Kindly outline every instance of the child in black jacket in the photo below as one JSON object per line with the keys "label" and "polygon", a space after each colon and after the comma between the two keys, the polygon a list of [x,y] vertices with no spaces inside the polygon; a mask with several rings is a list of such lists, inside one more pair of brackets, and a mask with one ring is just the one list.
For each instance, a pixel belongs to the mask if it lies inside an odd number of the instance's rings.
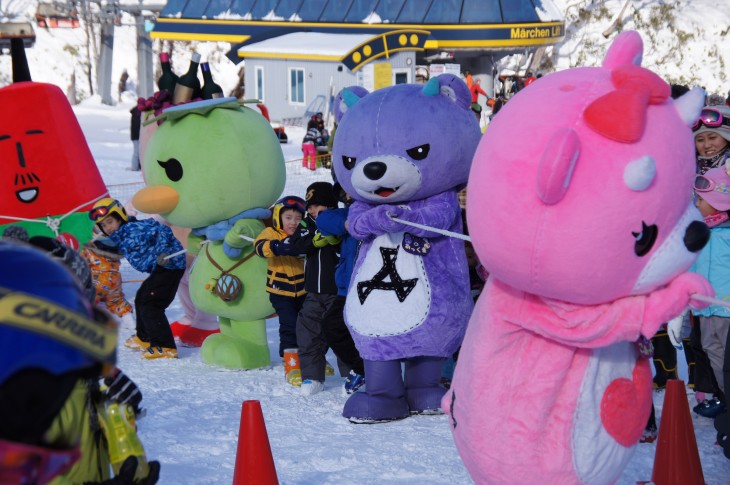
{"label": "child in black jacket", "polygon": [[362,360],[346,327],[341,306],[337,304],[338,300],[338,290],[335,280],[336,267],[339,261],[340,238],[335,236],[324,236],[317,231],[316,222],[317,215],[322,211],[337,208],[338,201],[331,184],[326,182],[315,182],[308,187],[306,196],[307,214],[296,232],[279,246],[279,251],[286,251],[290,254],[305,254],[305,287],[307,295],[297,319],[297,338],[302,379],[301,395],[313,395],[323,390],[326,364],[325,355],[329,345],[337,356],[341,375],[347,376],[352,369],[359,374],[364,373]]}

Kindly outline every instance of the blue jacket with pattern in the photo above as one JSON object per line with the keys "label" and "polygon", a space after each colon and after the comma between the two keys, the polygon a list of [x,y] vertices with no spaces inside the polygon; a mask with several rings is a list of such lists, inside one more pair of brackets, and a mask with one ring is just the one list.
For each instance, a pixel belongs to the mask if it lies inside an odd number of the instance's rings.
{"label": "blue jacket with pattern", "polygon": [[[137,271],[151,273],[157,266],[158,257],[163,254],[167,255],[183,250],[182,245],[174,236],[170,228],[152,219],[138,220],[131,216],[128,222],[121,225],[118,230],[108,237],[118,246],[124,256]],[[185,254],[180,254],[166,261],[164,268],[169,269],[185,269],[186,265]]]}

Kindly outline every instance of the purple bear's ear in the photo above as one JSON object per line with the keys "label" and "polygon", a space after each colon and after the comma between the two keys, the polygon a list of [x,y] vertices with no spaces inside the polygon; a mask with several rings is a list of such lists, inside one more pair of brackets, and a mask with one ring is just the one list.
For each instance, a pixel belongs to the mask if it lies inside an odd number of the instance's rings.
{"label": "purple bear's ear", "polygon": [[351,86],[341,90],[335,98],[333,106],[333,111],[335,115],[335,119],[339,123],[341,119],[350,107],[351,108],[358,101],[369,93],[366,89],[360,86]]}
{"label": "purple bear's ear", "polygon": [[442,95],[447,97],[464,109],[469,110],[471,105],[471,95],[468,87],[464,81],[455,75],[449,74],[443,74],[430,79],[422,89],[422,93],[427,96],[433,96]]}

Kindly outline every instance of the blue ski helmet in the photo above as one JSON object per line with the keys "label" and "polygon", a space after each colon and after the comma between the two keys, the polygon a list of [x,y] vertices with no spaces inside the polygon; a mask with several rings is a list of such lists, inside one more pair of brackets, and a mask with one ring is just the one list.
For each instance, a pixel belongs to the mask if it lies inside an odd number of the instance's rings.
{"label": "blue ski helmet", "polygon": [[273,207],[272,212],[272,221],[274,228],[281,230],[283,226],[281,219],[281,212],[287,208],[292,208],[298,211],[304,215],[306,214],[306,203],[302,198],[295,196],[287,196],[278,200]]}
{"label": "blue ski helmet", "polygon": [[74,276],[63,265],[37,249],[21,244],[0,242],[0,338],[0,385],[10,376],[24,369],[39,368],[58,375],[74,370],[80,370],[104,363],[114,364],[116,356],[116,342],[117,330],[115,320],[100,310],[92,308]]}

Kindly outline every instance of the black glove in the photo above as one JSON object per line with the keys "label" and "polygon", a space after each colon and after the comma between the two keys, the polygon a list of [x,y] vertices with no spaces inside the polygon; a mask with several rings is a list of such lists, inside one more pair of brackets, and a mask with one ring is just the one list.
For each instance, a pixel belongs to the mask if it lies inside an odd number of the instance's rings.
{"label": "black glove", "polygon": [[165,267],[168,263],[168,255],[163,253],[164,254],[160,254],[157,259],[157,264],[160,266]]}
{"label": "black glove", "polygon": [[283,256],[287,255],[292,256],[296,256],[297,254],[291,246],[289,237],[282,240],[270,240],[270,248],[273,254],[277,256]]}
{"label": "black glove", "polygon": [[149,473],[146,479],[136,480],[134,478],[138,464],[138,460],[136,456],[129,456],[123,463],[118,473],[114,478],[100,482],[85,482],[84,485],[155,485],[159,479],[160,465],[159,461],[153,461],[149,462]]}
{"label": "black glove", "polygon": [[108,398],[113,401],[123,404],[129,404],[134,410],[136,414],[139,414],[139,405],[142,399],[142,394],[137,385],[125,374],[117,368],[118,372],[115,377],[105,377],[104,382],[108,388],[106,392]]}
{"label": "black glove", "polygon": [[272,253],[276,256],[281,256],[281,250],[280,245],[281,247],[281,241],[276,240],[272,240],[270,241],[269,242],[269,246]]}

